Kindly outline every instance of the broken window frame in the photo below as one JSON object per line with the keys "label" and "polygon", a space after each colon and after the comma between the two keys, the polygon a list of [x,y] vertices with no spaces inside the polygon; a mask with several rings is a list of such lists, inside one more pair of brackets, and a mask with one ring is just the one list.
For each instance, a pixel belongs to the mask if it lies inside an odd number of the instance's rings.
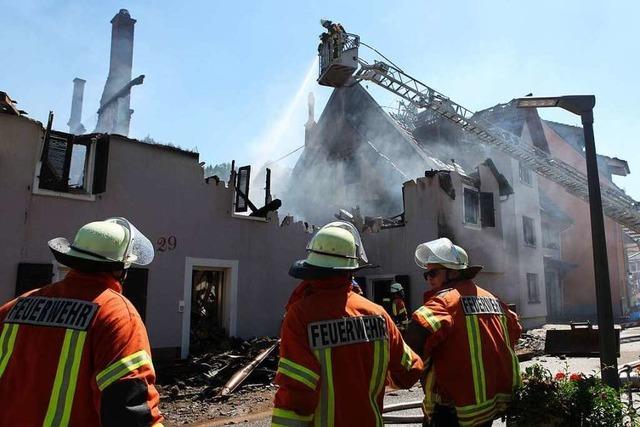
{"label": "broken window frame", "polygon": [[534,273],[526,273],[526,278],[528,294],[528,304],[539,304],[541,303],[539,282],[538,278],[538,274]]}
{"label": "broken window frame", "polygon": [[[90,178],[92,170],[90,166],[92,154],[92,140],[84,138],[76,138],[72,135],[59,132],[52,131],[44,145],[41,160],[38,177],[38,190],[52,191],[61,193],[80,194],[90,194]],[[72,187],[70,184],[71,167],[73,160],[74,147],[83,146],[85,150],[83,170],[83,181],[81,187]],[[61,163],[62,170],[55,171],[50,158],[52,143],[56,141],[65,143],[65,153]]]}
{"label": "broken window frame", "polygon": [[[251,170],[251,166],[244,166],[239,168],[236,177],[237,182],[236,186],[235,197],[235,213],[243,213],[249,211],[249,199],[248,201],[249,194],[250,180]],[[240,192],[244,193],[242,196]]]}
{"label": "broken window frame", "polygon": [[[533,218],[522,215],[522,220],[523,240],[525,246],[533,247],[537,247],[537,241],[535,229],[535,221]],[[530,233],[527,232],[528,227],[530,229]]]}
{"label": "broken window frame", "polygon": [[[56,131],[51,131],[43,145],[41,157],[36,167],[33,188],[33,194],[55,196],[94,201],[95,195],[106,191],[106,175],[108,166],[109,146],[108,136],[94,135],[74,135]],[[84,151],[82,186],[76,187],[70,185],[71,168],[73,161],[74,147],[84,146]],[[59,173],[55,173],[49,154],[51,145],[53,141],[65,142],[64,156]]]}
{"label": "broken window frame", "polygon": [[[95,195],[106,192],[109,159],[109,146],[110,142],[109,135],[96,134],[86,135],[73,135],[56,131],[51,131],[47,140],[43,145],[41,155],[34,172],[32,191],[35,195],[61,197],[80,200],[95,201]],[[85,147],[82,187],[75,188],[69,186],[73,153],[73,148],[79,146]],[[64,141],[66,145],[62,167],[61,176],[53,176],[48,158],[51,140]]]}
{"label": "broken window frame", "polygon": [[[474,228],[481,228],[480,209],[480,191],[474,188],[464,186],[463,189],[462,205],[463,207],[463,223],[467,226]],[[470,194],[475,194],[476,199],[474,204],[475,206],[475,222],[468,221],[467,218],[468,209],[467,204],[468,195],[472,195]]]}

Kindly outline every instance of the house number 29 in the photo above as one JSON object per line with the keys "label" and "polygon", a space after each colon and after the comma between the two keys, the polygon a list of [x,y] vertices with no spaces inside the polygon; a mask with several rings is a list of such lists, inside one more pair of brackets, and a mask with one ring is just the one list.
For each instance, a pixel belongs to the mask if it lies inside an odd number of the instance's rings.
{"label": "house number 29", "polygon": [[170,251],[174,250],[177,246],[177,241],[176,237],[172,235],[173,236],[166,237],[162,237],[158,238],[157,243],[157,250],[160,252]]}

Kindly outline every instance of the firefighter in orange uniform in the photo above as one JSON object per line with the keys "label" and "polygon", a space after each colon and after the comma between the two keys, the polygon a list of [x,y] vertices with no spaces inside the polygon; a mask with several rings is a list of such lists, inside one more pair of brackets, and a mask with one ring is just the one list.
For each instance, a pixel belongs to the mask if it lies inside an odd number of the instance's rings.
{"label": "firefighter in orange uniform", "polygon": [[404,292],[403,288],[401,284],[396,282],[390,285],[390,294],[392,299],[391,303],[392,313],[391,313],[394,321],[396,325],[401,332],[405,331],[409,321],[407,311],[404,300]]}
{"label": "firefighter in orange uniform", "polygon": [[522,329],[515,314],[501,301],[489,292],[481,288],[472,280],[483,267],[469,266],[467,253],[445,237],[418,245],[415,254],[415,261],[422,268],[427,269],[424,275],[431,288],[425,295],[424,304],[414,312],[405,337],[409,345],[425,359],[424,398],[423,407],[427,426],[490,426],[495,418],[503,414],[512,398],[513,391],[520,383],[519,362],[513,350]]}
{"label": "firefighter in orange uniform", "polygon": [[351,223],[333,222],[320,229],[308,244],[308,257],[293,264],[289,274],[303,280],[295,299],[290,301],[281,331],[280,359],[276,379],[279,388],[276,394],[272,419],[272,426],[383,426],[381,413],[385,384],[388,376],[396,387],[410,388],[421,376],[423,366],[421,360],[404,342],[398,330],[384,309],[351,290],[353,272],[366,266],[366,256],[358,233]]}
{"label": "firefighter in orange uniform", "polygon": [[158,408],[159,396],[154,386],[155,377],[146,330],[136,309],[121,293],[126,270],[132,264],[147,265],[153,260],[154,252],[150,241],[123,217],[85,224],[78,232],[72,245],[64,237],[51,240],[48,245],[57,260],[71,269],[64,280],[27,293],[0,307],[0,426],[153,426],[161,426],[162,417]]}

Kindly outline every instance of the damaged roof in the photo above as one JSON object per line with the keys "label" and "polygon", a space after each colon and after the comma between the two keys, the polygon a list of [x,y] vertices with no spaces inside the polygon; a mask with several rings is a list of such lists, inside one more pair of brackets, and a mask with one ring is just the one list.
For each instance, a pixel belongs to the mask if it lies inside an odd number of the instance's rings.
{"label": "damaged roof", "polygon": [[[567,143],[578,153],[585,158],[585,150],[584,131],[582,127],[565,124],[547,120],[543,122],[550,127],[560,138]],[[625,176],[629,174],[630,170],[627,161],[614,157],[597,154],[597,158],[599,170],[611,179],[612,175]]]}
{"label": "damaged roof", "polygon": [[507,179],[503,174],[499,172],[495,164],[492,159],[488,158],[482,163],[487,166],[495,177],[499,187],[499,196],[507,196],[515,193],[512,187],[509,183]]}
{"label": "damaged roof", "polygon": [[27,114],[25,111],[17,109],[16,106],[17,102],[9,97],[9,96],[6,92],[0,91],[0,113],[3,113],[20,116],[20,115]]}
{"label": "damaged roof", "polygon": [[[318,121],[317,130],[314,137],[317,143],[322,144],[331,152],[352,151],[356,149],[348,144],[358,143],[363,144],[368,142],[377,153],[383,156],[406,175],[411,176],[421,176],[425,170],[444,170],[457,172],[465,176],[469,176],[460,165],[446,163],[438,159],[422,145],[378,104],[370,94],[358,83],[350,87],[338,88],[334,90]],[[360,137],[349,139],[335,133],[336,129],[341,126],[335,125],[344,121]]]}
{"label": "damaged roof", "polygon": [[528,127],[533,145],[549,154],[549,146],[542,125],[541,119],[538,114],[537,109],[533,108],[518,108],[514,99],[508,103],[498,104],[492,107],[476,112],[473,117],[474,119],[485,120],[491,124],[499,127],[517,136],[521,136],[525,122]]}

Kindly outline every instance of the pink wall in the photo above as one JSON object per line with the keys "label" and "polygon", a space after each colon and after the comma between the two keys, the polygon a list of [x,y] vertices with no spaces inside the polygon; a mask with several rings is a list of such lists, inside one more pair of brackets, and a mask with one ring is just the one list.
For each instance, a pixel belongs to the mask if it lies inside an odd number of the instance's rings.
{"label": "pink wall", "polygon": [[[562,259],[577,266],[566,275],[563,282],[564,286],[565,305],[569,313],[595,313],[595,290],[589,207],[587,203],[567,193],[559,185],[545,179],[540,179],[539,184],[543,191],[562,209],[573,219],[574,224],[562,233]],[[609,218],[605,216],[605,224],[612,299],[614,314],[618,316],[622,314],[622,298],[625,294],[625,265],[621,226]],[[566,142],[554,131],[543,122],[544,131],[552,156],[560,159],[586,174],[585,158]],[[609,185],[609,180],[601,174],[601,182]]]}

